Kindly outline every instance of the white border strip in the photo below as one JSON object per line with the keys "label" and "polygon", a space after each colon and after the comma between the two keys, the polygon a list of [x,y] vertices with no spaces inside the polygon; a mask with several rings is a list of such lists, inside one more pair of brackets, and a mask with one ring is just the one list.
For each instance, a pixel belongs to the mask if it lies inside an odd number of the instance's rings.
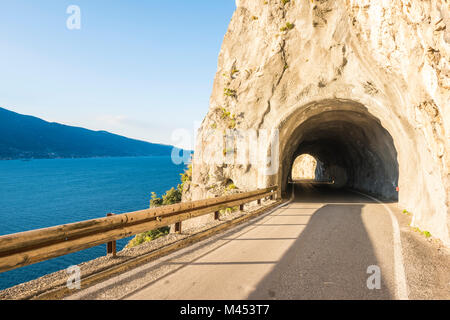
{"label": "white border strip", "polygon": [[373,197],[357,191],[353,190],[351,192],[357,193],[361,195],[371,199],[382,205],[389,213],[391,218],[393,230],[394,262],[394,267],[396,290],[396,300],[409,300],[408,293],[407,283],[406,279],[403,259],[401,239],[399,226],[398,221],[394,214],[388,206],[377,199]]}

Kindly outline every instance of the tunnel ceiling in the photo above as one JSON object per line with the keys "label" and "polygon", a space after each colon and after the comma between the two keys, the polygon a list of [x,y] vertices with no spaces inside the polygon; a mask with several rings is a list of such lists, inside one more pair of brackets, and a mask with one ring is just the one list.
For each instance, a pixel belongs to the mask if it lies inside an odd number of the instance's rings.
{"label": "tunnel ceiling", "polygon": [[[398,170],[397,155],[391,135],[383,128],[378,120],[371,115],[353,111],[326,111],[311,117],[302,123],[294,130],[289,139],[287,151],[283,155],[283,161],[290,169],[296,157],[307,152],[322,162],[325,170],[325,178],[330,178],[336,181],[335,187],[348,187],[375,195],[384,199],[397,200],[396,188],[398,181]],[[282,178],[286,179],[286,172]]]}

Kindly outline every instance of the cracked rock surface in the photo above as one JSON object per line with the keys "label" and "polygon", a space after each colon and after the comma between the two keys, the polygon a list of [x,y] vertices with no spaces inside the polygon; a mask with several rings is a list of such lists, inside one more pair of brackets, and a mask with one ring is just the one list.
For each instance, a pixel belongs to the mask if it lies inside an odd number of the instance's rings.
{"label": "cracked rock surface", "polygon": [[[372,0],[290,0],[239,0],[221,48],[208,112],[200,128],[196,144],[192,184],[189,193],[189,198],[194,200],[212,196],[210,187],[230,180],[241,192],[278,184],[282,193],[287,194],[289,170],[296,156],[307,150],[314,154],[325,166],[325,171],[339,178],[343,185],[386,199],[398,201],[398,206],[413,213],[412,224],[450,244],[449,231],[450,184],[449,180],[450,66],[450,17],[448,0],[413,1],[403,0],[384,1]],[[219,161],[206,162],[204,157],[227,157],[230,148],[219,139],[210,139],[213,135],[225,136],[231,132],[240,133],[254,130],[258,133],[252,139],[264,138],[266,143],[256,149],[259,156],[266,156],[272,153],[267,144],[275,129],[279,132],[279,152],[274,155],[279,164],[271,174],[264,173],[262,164]],[[267,137],[261,134],[265,130],[270,133]]]}

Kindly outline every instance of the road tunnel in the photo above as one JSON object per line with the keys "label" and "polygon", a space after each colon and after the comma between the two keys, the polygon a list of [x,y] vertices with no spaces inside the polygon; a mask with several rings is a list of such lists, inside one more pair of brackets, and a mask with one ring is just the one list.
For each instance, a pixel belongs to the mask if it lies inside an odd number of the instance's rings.
{"label": "road tunnel", "polygon": [[304,153],[296,157],[292,165],[291,174],[291,181],[321,181],[324,175],[323,165],[321,162],[311,155],[306,153]]}
{"label": "road tunnel", "polygon": [[334,109],[315,110],[314,114],[308,117],[303,117],[302,121],[296,126],[291,120],[289,134],[284,136],[285,140],[281,151],[282,171],[282,188],[285,193],[289,188],[289,181],[295,161],[301,155],[308,154],[315,158],[321,166],[320,176],[315,177],[324,180],[328,179],[334,181],[332,187],[336,189],[349,188],[367,193],[384,200],[398,201],[398,194],[396,189],[398,185],[399,171],[397,159],[397,154],[392,137],[387,130],[383,127],[378,119],[361,109],[350,108],[346,109]]}

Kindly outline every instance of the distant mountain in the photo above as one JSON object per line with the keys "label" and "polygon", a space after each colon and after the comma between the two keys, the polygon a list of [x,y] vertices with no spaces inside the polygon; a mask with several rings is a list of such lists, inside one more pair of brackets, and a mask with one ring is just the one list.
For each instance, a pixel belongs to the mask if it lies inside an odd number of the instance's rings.
{"label": "distant mountain", "polygon": [[36,117],[23,115],[1,108],[0,109],[0,159],[49,158],[70,158],[93,157],[138,156],[155,156],[170,155],[173,147],[167,145],[155,144],[128,138],[104,131],[94,131],[78,127],[69,126],[45,121]]}

